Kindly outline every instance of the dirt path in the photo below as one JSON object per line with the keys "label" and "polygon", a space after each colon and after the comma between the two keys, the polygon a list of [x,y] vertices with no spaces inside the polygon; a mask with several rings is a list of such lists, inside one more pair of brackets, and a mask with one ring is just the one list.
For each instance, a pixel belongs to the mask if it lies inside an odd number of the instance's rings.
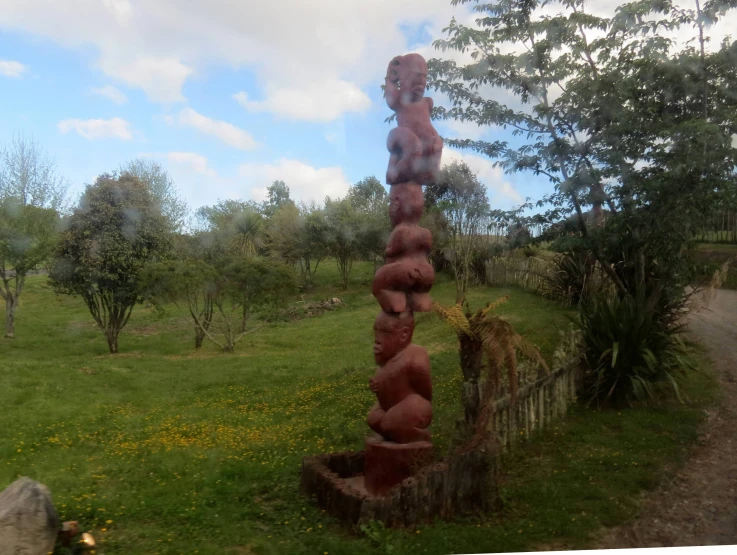
{"label": "dirt path", "polygon": [[673,480],[645,498],[641,507],[641,517],[629,525],[606,530],[593,547],[600,549],[719,545],[737,544],[737,291],[717,290],[708,308],[690,315],[690,328],[696,339],[706,348],[715,365],[718,378],[723,388],[724,400],[721,406],[710,412],[699,442],[686,465]]}

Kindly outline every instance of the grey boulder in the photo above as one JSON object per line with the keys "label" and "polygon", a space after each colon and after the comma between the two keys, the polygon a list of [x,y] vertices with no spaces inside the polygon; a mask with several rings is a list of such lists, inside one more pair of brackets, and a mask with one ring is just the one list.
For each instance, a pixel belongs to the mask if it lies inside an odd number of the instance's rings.
{"label": "grey boulder", "polygon": [[26,477],[21,477],[0,493],[0,555],[45,555],[53,550],[59,529],[59,517],[53,505],[50,492],[47,487]]}

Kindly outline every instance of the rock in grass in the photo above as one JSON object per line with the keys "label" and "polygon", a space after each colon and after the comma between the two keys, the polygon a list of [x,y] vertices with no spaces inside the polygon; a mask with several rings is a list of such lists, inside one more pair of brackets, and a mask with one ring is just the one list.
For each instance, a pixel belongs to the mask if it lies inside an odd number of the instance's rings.
{"label": "rock in grass", "polygon": [[53,550],[59,529],[59,517],[53,505],[50,492],[47,487],[26,477],[22,477],[13,483],[0,494],[0,552],[16,555],[45,555]]}

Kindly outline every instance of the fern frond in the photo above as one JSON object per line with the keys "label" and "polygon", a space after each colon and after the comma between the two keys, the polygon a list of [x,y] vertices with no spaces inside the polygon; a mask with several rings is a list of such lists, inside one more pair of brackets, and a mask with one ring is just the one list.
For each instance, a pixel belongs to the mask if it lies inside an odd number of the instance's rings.
{"label": "fern frond", "polygon": [[550,370],[546,362],[539,351],[535,346],[522,336],[517,334],[515,343],[515,347],[528,359],[536,363],[545,370],[546,374],[550,375]]}
{"label": "fern frond", "polygon": [[510,298],[509,294],[501,297],[495,301],[489,303],[485,308],[480,311],[480,317],[485,318],[489,313],[497,308],[502,304],[506,303]]}
{"label": "fern frond", "polygon": [[468,319],[464,313],[461,305],[459,304],[448,307],[445,307],[436,303],[433,303],[433,310],[444,320],[445,320],[456,333],[463,333],[467,335],[472,335],[471,327]]}

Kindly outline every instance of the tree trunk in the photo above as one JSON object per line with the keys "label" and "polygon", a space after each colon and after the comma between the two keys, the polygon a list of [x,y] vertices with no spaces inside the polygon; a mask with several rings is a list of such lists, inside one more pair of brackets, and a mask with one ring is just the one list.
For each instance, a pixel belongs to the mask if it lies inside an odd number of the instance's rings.
{"label": "tree trunk", "polygon": [[348,290],[349,275],[350,271],[349,265],[350,263],[349,259],[346,256],[344,259],[338,258],[339,271],[341,276],[342,287],[344,291]]}
{"label": "tree trunk", "polygon": [[14,319],[15,311],[18,305],[18,301],[17,297],[12,294],[8,294],[6,301],[6,310],[5,333],[5,337],[10,339],[14,338]]}
{"label": "tree trunk", "polygon": [[106,333],[106,338],[108,343],[109,349],[111,354],[116,354],[119,352],[118,347],[118,330],[110,329]]}
{"label": "tree trunk", "polygon": [[308,258],[304,258],[300,261],[300,265],[303,269],[302,274],[305,285],[309,286],[312,282],[312,276],[310,260]]}
{"label": "tree trunk", "polygon": [[464,381],[462,385],[462,402],[464,407],[466,423],[470,425],[474,425],[478,417],[480,406],[480,380],[482,368],[482,358],[483,354],[482,343],[475,338],[464,334],[459,334],[461,371],[462,370]]}
{"label": "tree trunk", "polygon": [[204,336],[205,338],[205,333],[199,327],[195,327],[195,348],[198,349],[202,347]]}
{"label": "tree trunk", "polygon": [[460,304],[464,301],[467,288],[466,283],[466,273],[469,269],[461,266],[455,272],[456,294],[456,298],[455,300],[456,304]]}

